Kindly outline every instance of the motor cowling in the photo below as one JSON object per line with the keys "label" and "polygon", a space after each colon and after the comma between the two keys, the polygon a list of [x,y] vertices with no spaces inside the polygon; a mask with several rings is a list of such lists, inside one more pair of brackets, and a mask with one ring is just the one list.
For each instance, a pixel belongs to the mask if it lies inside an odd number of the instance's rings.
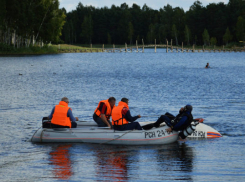
{"label": "motor cowling", "polygon": [[182,139],[184,139],[189,135],[190,135],[195,131],[196,127],[199,123],[198,121],[193,121],[190,125],[180,132],[179,135]]}

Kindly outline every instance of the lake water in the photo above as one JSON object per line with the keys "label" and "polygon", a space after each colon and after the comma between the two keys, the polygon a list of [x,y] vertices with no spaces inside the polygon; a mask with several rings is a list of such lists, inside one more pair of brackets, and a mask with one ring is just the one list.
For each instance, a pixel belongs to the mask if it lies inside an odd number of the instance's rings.
{"label": "lake water", "polygon": [[[245,123],[244,119],[245,97],[245,53],[167,53],[163,50],[158,49],[156,54],[152,48],[147,50],[143,53],[76,53],[52,55],[13,57],[0,57],[0,120],[1,124],[0,151],[0,181],[139,181],[243,181],[245,177]],[[129,98],[129,105],[132,115],[149,116],[141,118],[137,121],[155,121],[162,114],[168,111],[174,114],[178,113],[179,108],[187,104],[193,104],[193,116],[197,118],[201,117],[205,119],[205,123],[219,131],[224,137],[215,139],[189,140],[166,145],[148,146],[118,146],[76,143],[72,144],[34,144],[27,141],[41,125],[42,117],[49,115],[52,109],[65,95],[70,101],[69,105],[73,110],[73,114],[82,120],[91,121],[93,112],[100,100],[113,96],[117,99],[117,103],[123,97]],[[211,69],[203,69],[208,61],[210,63]]]}

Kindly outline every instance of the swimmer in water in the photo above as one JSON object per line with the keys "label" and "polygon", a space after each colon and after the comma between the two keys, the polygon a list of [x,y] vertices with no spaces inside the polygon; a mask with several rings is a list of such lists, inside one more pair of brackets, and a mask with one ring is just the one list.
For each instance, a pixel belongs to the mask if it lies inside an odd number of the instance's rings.
{"label": "swimmer in water", "polygon": [[206,68],[210,68],[209,63],[207,63],[205,67]]}

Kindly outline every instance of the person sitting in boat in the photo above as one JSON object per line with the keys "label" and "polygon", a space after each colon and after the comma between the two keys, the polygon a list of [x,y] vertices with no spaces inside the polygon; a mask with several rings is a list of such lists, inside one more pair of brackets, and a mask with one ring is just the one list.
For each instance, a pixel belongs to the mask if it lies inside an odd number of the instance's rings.
{"label": "person sitting in boat", "polygon": [[139,115],[132,117],[129,109],[128,102],[129,100],[126,98],[122,98],[120,102],[118,104],[112,111],[112,125],[113,125],[115,130],[121,130],[119,131],[129,130],[134,130],[134,129],[138,130],[142,130],[142,129],[139,123],[134,121],[142,116]]}
{"label": "person sitting in boat", "polygon": [[78,117],[74,117],[72,113],[72,110],[69,106],[68,108],[69,100],[67,97],[63,97],[59,103],[59,104],[55,106],[52,110],[50,116],[49,114],[48,119],[51,119],[51,124],[52,128],[76,128],[77,126],[76,120],[77,121],[78,121]]}
{"label": "person sitting in boat", "polygon": [[206,68],[210,68],[209,63],[207,63],[205,67]]}
{"label": "person sitting in boat", "polygon": [[110,119],[112,110],[114,108],[116,100],[114,97],[110,97],[108,100],[104,100],[100,101],[97,107],[94,112],[93,117],[94,121],[98,124],[98,127],[108,127],[112,128],[112,126],[109,119]]}
{"label": "person sitting in boat", "polygon": [[169,128],[166,129],[167,132],[177,131],[181,131],[179,135],[182,139],[184,139],[188,136],[185,136],[182,132],[190,126],[192,121],[193,121],[192,110],[192,106],[188,104],[189,105],[183,106],[185,107],[180,108],[179,113],[176,117],[168,112],[164,114],[166,115],[161,115],[161,116],[155,123],[142,126],[143,129],[148,130],[152,128],[153,127],[159,127],[161,123],[165,122]]}

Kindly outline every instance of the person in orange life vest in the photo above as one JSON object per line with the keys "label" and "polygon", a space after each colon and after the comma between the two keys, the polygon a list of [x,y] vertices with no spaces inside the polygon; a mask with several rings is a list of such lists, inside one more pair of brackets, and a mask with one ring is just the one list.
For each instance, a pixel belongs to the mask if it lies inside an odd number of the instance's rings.
{"label": "person in orange life vest", "polygon": [[114,97],[110,97],[108,100],[104,100],[100,101],[97,107],[94,112],[93,117],[94,121],[98,124],[99,127],[108,127],[112,128],[112,126],[109,119],[110,119],[111,114],[112,110],[114,107],[116,100]]}
{"label": "person in orange life vest", "polygon": [[130,111],[128,105],[128,99],[126,98],[122,98],[120,102],[118,104],[112,111],[112,123],[114,127],[115,130],[121,130],[119,131],[128,130],[134,130],[134,129],[138,130],[142,130],[142,129],[139,123],[134,121],[142,116],[138,115],[133,117],[131,116]]}
{"label": "person in orange life vest", "polygon": [[69,106],[68,108],[69,100],[67,97],[63,97],[59,103],[59,104],[57,105],[52,109],[51,113],[48,117],[48,119],[51,119],[51,122],[52,128],[75,128],[77,127],[77,123],[74,121],[78,121],[78,117],[74,117],[72,113],[72,110]]}

